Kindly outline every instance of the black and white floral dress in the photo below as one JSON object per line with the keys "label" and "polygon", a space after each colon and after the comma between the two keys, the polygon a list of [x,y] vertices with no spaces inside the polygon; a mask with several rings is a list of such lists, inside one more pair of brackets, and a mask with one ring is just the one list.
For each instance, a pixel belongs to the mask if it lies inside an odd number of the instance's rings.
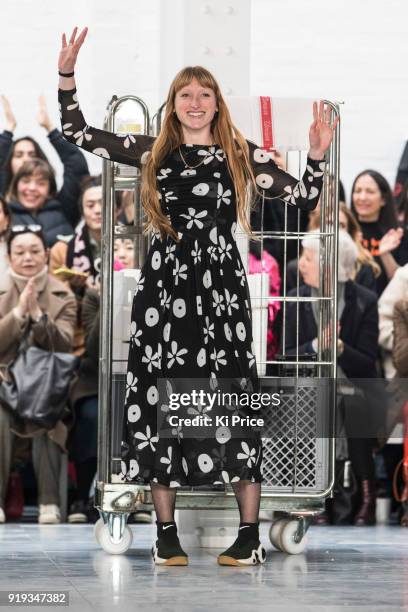
{"label": "black and white floral dress", "polygon": [[[246,276],[235,240],[237,221],[234,187],[228,170],[225,153],[219,146],[181,145],[181,152],[189,167],[200,165],[195,169],[186,168],[178,150],[174,151],[157,171],[157,183],[162,209],[169,217],[180,238],[178,243],[171,238],[161,239],[159,234],[154,234],[133,300],[122,450],[122,479],[131,482],[157,482],[171,487],[235,482],[241,479],[262,483],[262,444],[259,432],[248,426],[243,437],[236,437],[226,425],[215,428],[211,436],[191,437],[183,426],[174,428],[172,436],[161,436],[158,423],[162,412],[164,424],[170,415],[167,404],[159,402],[158,380],[168,380],[170,386],[190,379],[208,381],[215,391],[220,380],[234,380],[241,390],[258,388],[257,372],[252,340],[250,301]],[[88,126],[80,110],[75,90],[60,91],[59,96],[63,135],[71,142],[106,159],[141,167],[154,141],[152,136],[117,135]],[[317,204],[326,162],[308,159],[305,174],[300,181],[279,169],[264,150],[249,142],[250,159],[258,186],[268,197],[279,196],[285,201],[304,210],[313,210]],[[236,410],[236,406],[217,406],[218,413]],[[191,416],[201,413],[199,405],[188,410]],[[268,205],[279,206],[279,200],[272,200]]]}

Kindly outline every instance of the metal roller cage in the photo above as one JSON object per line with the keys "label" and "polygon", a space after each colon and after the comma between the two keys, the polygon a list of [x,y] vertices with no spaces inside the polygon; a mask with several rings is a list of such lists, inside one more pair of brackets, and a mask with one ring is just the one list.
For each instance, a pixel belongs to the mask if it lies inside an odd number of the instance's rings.
{"label": "metal roller cage", "polygon": [[[319,242],[320,286],[316,296],[299,297],[299,271],[296,278],[297,289],[288,296],[286,275],[289,259],[300,256],[305,229],[303,213],[283,201],[261,198],[258,204],[258,224],[254,229],[261,239],[261,255],[265,244],[275,245],[281,256],[282,284],[281,295],[270,296],[268,273],[247,274],[251,297],[254,345],[262,390],[280,392],[280,406],[264,414],[263,445],[263,476],[261,510],[279,511],[280,518],[271,525],[270,540],[275,547],[294,554],[304,551],[306,532],[313,516],[323,510],[325,499],[331,495],[334,482],[335,447],[334,432],[337,329],[337,273],[338,193],[340,133],[338,124],[330,148],[326,155],[327,160],[320,203],[320,227],[315,236]],[[95,537],[105,551],[120,555],[130,547],[133,534],[126,520],[135,510],[153,510],[150,486],[120,482],[117,475],[121,472],[121,445],[131,304],[136,283],[150,245],[149,237],[142,234],[143,212],[140,201],[140,170],[103,159],[103,199],[104,203],[102,249],[99,390],[98,467],[94,502],[101,516],[95,527]],[[318,324],[317,352],[312,358],[299,354],[298,349],[287,356],[284,348],[272,359],[268,361],[266,344],[268,303],[279,304],[282,336],[281,346],[285,348],[286,312],[289,303],[296,303],[296,338],[300,328],[299,306],[302,301],[317,302]],[[116,132],[155,134],[159,133],[165,105],[161,106],[150,123],[148,108],[141,99],[131,95],[118,98],[114,96],[108,106],[104,129]],[[206,490],[183,487],[177,489],[177,509],[231,509],[236,507],[235,496],[229,484]],[[134,245],[134,270],[113,271],[114,243],[116,239],[131,239]],[[299,178],[303,175],[306,158],[306,150],[293,150],[293,146],[283,150],[288,172]],[[134,222],[131,226],[117,225],[115,221],[116,205],[119,197],[129,197],[134,206]],[[264,214],[268,205],[281,207],[281,226],[279,231],[265,231]],[[244,265],[248,271],[248,238],[238,230],[236,238]],[[339,115],[338,104],[326,101],[335,117]],[[307,133],[308,124],[298,126]]]}

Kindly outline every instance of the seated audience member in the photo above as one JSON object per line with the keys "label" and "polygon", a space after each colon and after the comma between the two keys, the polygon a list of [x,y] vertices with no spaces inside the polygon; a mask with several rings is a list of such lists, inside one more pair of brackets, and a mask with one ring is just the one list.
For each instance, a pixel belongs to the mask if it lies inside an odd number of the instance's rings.
{"label": "seated audience member", "polygon": [[78,323],[76,328],[74,350],[77,355],[81,354],[84,349],[84,341],[81,320],[81,303],[86,286],[95,286],[99,279],[101,260],[102,196],[101,176],[93,176],[82,179],[78,210],[82,213],[82,219],[76,228],[74,236],[67,241],[59,240],[50,250],[50,272],[55,274],[56,270],[63,268],[69,268],[73,273],[77,270],[78,274],[67,276],[63,274],[59,277],[65,279],[78,300]]}
{"label": "seated audience member", "polygon": [[393,319],[395,304],[401,300],[408,299],[408,263],[398,269],[380,297],[379,302],[379,342],[382,349],[383,362],[384,372],[387,379],[391,379],[396,373],[392,360],[392,353],[394,341],[394,324]]}
{"label": "seated audience member", "polygon": [[[90,488],[96,472],[97,464],[98,393],[99,332],[100,316],[100,303],[99,284],[94,288],[86,288],[82,304],[82,319],[85,336],[85,352],[81,359],[79,374],[72,386],[70,394],[70,401],[76,417],[74,426],[70,435],[70,454],[74,461],[77,480],[77,497],[71,506],[67,522],[74,523],[81,523],[95,520],[96,516],[93,507],[93,500],[89,498]],[[114,244],[115,260],[114,265],[117,270],[134,268],[134,250],[132,241],[127,239],[117,239]],[[150,514],[138,511],[135,515],[135,522],[150,522]]]}
{"label": "seated audience member", "polygon": [[126,269],[131,269],[135,268],[134,253],[134,242],[130,239],[126,238],[124,239],[115,239],[114,244],[114,260],[115,270]]}
{"label": "seated audience member", "polygon": [[[339,233],[338,266],[338,320],[339,332],[337,352],[337,375],[352,380],[376,377],[376,361],[378,354],[378,315],[376,294],[351,280],[358,256],[358,248],[348,233],[341,229]],[[347,396],[343,398],[343,406],[349,454],[353,469],[360,485],[361,503],[354,516],[354,525],[371,525],[375,523],[375,512],[376,498],[374,478],[373,439],[369,438],[356,437],[356,427],[370,420],[370,406],[368,400],[359,394],[357,401],[348,402]],[[317,353],[319,314],[319,301],[313,302],[288,302],[286,306],[286,334],[285,347],[287,355],[308,355]],[[310,232],[302,241],[303,251],[298,265],[305,283],[299,289],[299,297],[319,297],[319,240],[314,232]],[[296,324],[297,316],[297,309],[299,309],[299,325]],[[292,290],[288,295],[296,295],[296,290]],[[297,328],[299,336],[295,337]]]}
{"label": "seated audience member", "polygon": [[[404,385],[406,388],[406,379],[408,379],[408,290],[405,297],[396,301],[393,312],[394,336],[392,356],[397,376],[405,380]],[[400,494],[401,507],[399,520],[401,526],[408,527],[408,396],[399,419],[403,421],[404,433],[404,439],[402,465],[402,472],[403,488]]]}
{"label": "seated audience member", "polygon": [[391,188],[385,178],[379,173],[373,170],[364,170],[355,178],[352,188],[352,198],[351,209],[357,218],[361,229],[363,246],[369,251],[381,268],[381,274],[377,277],[376,288],[377,296],[381,294],[399,266],[394,256],[401,242],[403,231],[398,224]]}
{"label": "seated audience member", "polygon": [[[13,228],[8,238],[7,246],[10,263],[9,273],[0,277],[0,363],[5,364],[11,363],[16,357],[22,339],[30,325],[29,344],[47,350],[68,352],[72,350],[73,335],[76,316],[76,307],[75,298],[67,287],[49,275],[47,266],[48,250],[40,226]],[[17,422],[9,411],[0,404],[0,523],[5,521],[4,509],[5,495],[9,477],[10,465],[15,434],[26,437],[32,437],[33,464],[37,479],[40,523],[60,523],[59,496],[59,479],[61,450],[65,450],[65,443],[67,436],[67,426],[61,419],[52,430],[48,431],[24,420]]]}
{"label": "seated audience member", "polygon": [[[25,136],[13,141],[13,134],[17,123],[8,100],[2,95],[2,100],[6,121],[6,128],[0,135],[0,194],[6,195],[9,191],[13,178],[25,162],[35,159],[40,159],[48,163],[48,159],[38,143],[31,137]],[[73,145],[64,139],[61,132],[53,126],[48,114],[44,98],[41,95],[38,117],[38,124],[46,130],[49,140],[59,157],[64,167],[64,174],[63,185],[56,198],[69,208],[78,200],[78,181],[84,176],[88,175],[88,167],[84,155]],[[71,223],[75,226],[76,222],[74,218]],[[55,176],[54,171],[51,167],[51,174]]]}
{"label": "seated audience member", "polygon": [[[100,265],[101,234],[102,220],[102,187],[101,176],[86,176],[81,182],[78,209],[82,218],[75,231],[75,235],[67,241],[58,241],[52,248],[50,252],[50,270],[53,274],[59,267],[67,267],[76,271],[89,274],[93,281],[99,279]],[[72,286],[75,287],[81,279],[81,277],[73,281]]]}
{"label": "seated audience member", "polygon": [[76,498],[71,505],[67,519],[69,523],[79,523],[92,522],[98,518],[93,511],[93,502],[90,498],[90,490],[97,468],[97,438],[98,416],[98,370],[99,348],[99,283],[94,290],[86,287],[81,306],[81,318],[84,335],[84,352],[81,357],[78,375],[74,381],[70,391],[70,402],[75,418],[74,426],[70,432],[69,445],[69,454],[75,465],[76,483]]}
{"label": "seated audience member", "polygon": [[339,209],[339,228],[348,232],[356,245],[358,250],[358,256],[354,272],[351,279],[357,283],[375,292],[376,290],[376,279],[381,275],[381,268],[367,249],[363,246],[361,229],[354,215],[345,203],[341,203]]}
{"label": "seated audience member", "polygon": [[10,212],[7,204],[4,198],[0,196],[0,279],[7,272],[9,264],[7,254],[7,243],[6,243],[8,232],[10,225]]}

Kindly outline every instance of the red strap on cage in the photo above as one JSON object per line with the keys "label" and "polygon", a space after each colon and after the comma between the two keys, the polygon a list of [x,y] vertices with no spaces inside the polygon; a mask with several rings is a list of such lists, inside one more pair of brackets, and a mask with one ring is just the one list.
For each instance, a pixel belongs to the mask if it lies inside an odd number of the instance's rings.
{"label": "red strap on cage", "polygon": [[262,134],[263,148],[268,151],[273,151],[275,148],[274,143],[274,139],[272,117],[272,105],[270,97],[260,96],[260,101],[261,123]]}

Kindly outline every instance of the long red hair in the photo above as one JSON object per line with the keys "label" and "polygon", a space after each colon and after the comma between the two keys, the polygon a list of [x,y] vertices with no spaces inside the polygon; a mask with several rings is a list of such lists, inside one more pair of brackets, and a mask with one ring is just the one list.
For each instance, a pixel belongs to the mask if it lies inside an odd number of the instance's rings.
{"label": "long red hair", "polygon": [[229,170],[235,189],[237,216],[242,228],[251,238],[256,239],[251,230],[249,218],[250,211],[255,200],[254,195],[257,190],[254,175],[249,160],[249,151],[247,142],[239,130],[234,126],[228,109],[216,80],[208,70],[200,66],[183,68],[175,77],[170,87],[166,103],[165,114],[160,132],[153,145],[151,152],[143,166],[142,174],[141,201],[147,217],[147,223],[145,227],[145,233],[152,230],[159,231],[162,238],[169,234],[178,242],[178,234],[172,227],[170,221],[161,208],[157,190],[157,171],[164,160],[183,143],[183,134],[181,125],[175,113],[175,96],[178,91],[196,79],[201,86],[212,89],[215,95],[218,111],[215,115],[211,126],[214,140],[225,152]]}

